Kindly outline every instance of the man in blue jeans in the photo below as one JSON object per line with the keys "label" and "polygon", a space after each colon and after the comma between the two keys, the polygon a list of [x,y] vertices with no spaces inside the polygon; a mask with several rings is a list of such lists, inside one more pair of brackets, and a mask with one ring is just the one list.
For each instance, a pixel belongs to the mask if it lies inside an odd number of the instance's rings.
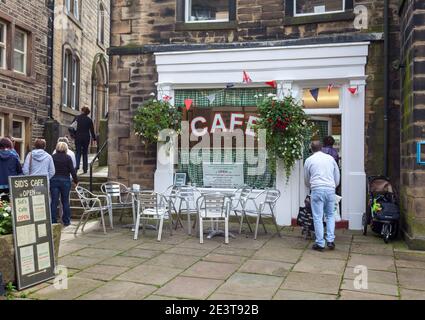
{"label": "man in blue jeans", "polygon": [[313,153],[306,161],[304,166],[305,180],[306,185],[311,189],[311,204],[315,230],[316,240],[312,250],[323,251],[325,247],[324,230],[323,225],[324,215],[326,215],[326,225],[327,229],[326,238],[327,247],[332,250],[335,249],[335,219],[334,215],[335,197],[335,190],[340,182],[340,174],[338,166],[333,157],[322,152],[322,144],[318,141],[313,141],[311,145],[311,149]]}

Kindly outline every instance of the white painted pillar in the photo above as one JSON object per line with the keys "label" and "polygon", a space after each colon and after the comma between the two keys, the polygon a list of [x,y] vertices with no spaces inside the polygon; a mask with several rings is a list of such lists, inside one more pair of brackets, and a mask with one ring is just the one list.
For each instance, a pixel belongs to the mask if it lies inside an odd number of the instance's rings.
{"label": "white painted pillar", "polygon": [[[342,195],[343,199],[342,206],[343,219],[349,219],[349,228],[352,230],[360,230],[362,226],[362,216],[366,208],[366,179],[364,159],[365,131],[365,80],[353,80],[342,88],[343,109],[342,124]],[[348,87],[358,87],[358,93],[354,95],[349,92]]]}

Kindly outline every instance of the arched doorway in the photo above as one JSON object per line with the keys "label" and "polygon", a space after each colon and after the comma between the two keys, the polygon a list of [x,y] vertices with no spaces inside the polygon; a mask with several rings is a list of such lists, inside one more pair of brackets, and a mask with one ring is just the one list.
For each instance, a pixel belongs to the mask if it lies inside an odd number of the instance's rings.
{"label": "arched doorway", "polygon": [[95,56],[93,64],[92,77],[92,117],[94,124],[96,133],[100,132],[99,131],[99,124],[101,119],[106,119],[108,112],[108,74],[107,63],[105,55],[100,53]]}

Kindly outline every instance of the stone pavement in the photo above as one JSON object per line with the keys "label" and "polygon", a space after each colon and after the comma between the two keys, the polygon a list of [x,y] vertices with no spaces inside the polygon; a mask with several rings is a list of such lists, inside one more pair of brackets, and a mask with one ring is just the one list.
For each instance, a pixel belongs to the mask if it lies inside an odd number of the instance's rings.
{"label": "stone pavement", "polygon": [[[157,243],[155,231],[146,231],[146,235],[140,234],[139,240],[133,241],[131,231],[118,225],[105,236],[101,231],[96,221],[87,225],[85,234],[73,235],[74,226],[63,230],[60,252],[59,264],[68,267],[68,290],[56,290],[51,281],[24,291],[32,299],[128,299],[132,300],[149,299],[231,299],[239,300],[258,299],[274,300],[309,299],[343,300],[350,299],[381,299],[386,300],[409,299],[425,299],[425,252],[409,252],[401,241],[386,245],[380,238],[371,234],[365,237],[359,233],[346,230],[337,230],[336,251],[315,252],[311,250],[311,241],[302,239],[300,228],[287,227],[282,230],[282,239],[274,234],[270,225],[268,234],[261,233],[256,241],[251,235],[237,234],[237,239],[230,239],[230,245],[224,245],[224,238],[205,239],[205,243],[201,245],[195,236],[187,236],[182,229],[176,230],[171,237],[168,230],[164,230],[162,241]],[[354,279],[359,275],[354,272],[359,265],[366,266],[368,270],[368,289],[356,289]],[[233,224],[231,229],[238,229]]]}

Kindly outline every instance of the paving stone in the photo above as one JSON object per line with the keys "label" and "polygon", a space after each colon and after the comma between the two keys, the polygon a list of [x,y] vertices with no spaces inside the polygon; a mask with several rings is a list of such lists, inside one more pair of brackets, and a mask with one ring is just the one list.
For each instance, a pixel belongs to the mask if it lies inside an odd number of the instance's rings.
{"label": "paving stone", "polygon": [[[394,272],[389,272],[373,270],[368,270],[368,280],[372,282],[379,283],[385,283],[395,285],[397,285],[397,274]],[[352,267],[347,267],[344,274],[344,278],[353,280],[354,279],[360,274],[358,273],[354,273],[354,268]]]}
{"label": "paving stone", "polygon": [[230,255],[234,255],[239,256],[248,257],[252,256],[255,252],[255,250],[249,249],[233,248],[229,246],[221,246],[219,247],[212,252],[218,254]]}
{"label": "paving stone", "polygon": [[155,286],[140,284],[131,282],[115,281],[111,281],[106,284],[83,296],[78,299],[81,300],[141,300],[143,299],[157,289]]}
{"label": "paving stone", "polygon": [[228,245],[232,248],[250,249],[254,249],[256,250],[262,247],[266,242],[266,240],[254,240],[250,238],[247,238],[239,236],[238,237],[237,239],[231,239]]}
{"label": "paving stone", "polygon": [[201,259],[204,261],[208,261],[224,263],[239,264],[243,263],[247,258],[241,256],[223,255],[221,254],[211,253]]}
{"label": "paving stone", "polygon": [[402,288],[418,290],[425,291],[425,269],[402,268],[401,268],[399,269],[398,270],[398,277],[399,283]]}
{"label": "paving stone", "polygon": [[300,249],[304,249],[309,245],[310,245],[311,241],[300,238],[287,236],[283,236],[282,238],[276,237],[273,238],[268,241],[264,246],[265,247],[272,247],[285,248]]}
{"label": "paving stone", "polygon": [[97,258],[108,258],[119,254],[121,252],[118,250],[106,249],[102,249],[89,247],[76,252],[74,255],[90,257]]}
{"label": "paving stone", "polygon": [[190,238],[177,245],[176,247],[192,248],[197,249],[210,249],[212,250],[217,248],[221,246],[222,244],[222,240],[218,238],[208,239],[204,239],[204,243],[202,244],[199,243],[199,239],[197,238]]}
{"label": "paving stone", "polygon": [[68,279],[68,288],[63,290],[58,290],[52,285],[42,289],[31,295],[31,298],[43,299],[56,300],[70,300],[75,299],[84,294],[104,284],[104,282],[93,280],[80,278],[76,277],[77,276]]}
{"label": "paving stone", "polygon": [[156,256],[162,252],[152,250],[148,250],[135,248],[122,253],[121,252],[121,256],[132,257],[136,257],[140,258],[149,259]]}
{"label": "paving stone", "polygon": [[199,261],[193,265],[184,272],[183,271],[182,276],[195,277],[207,278],[212,279],[220,279],[225,280],[233,273],[239,268],[239,264],[234,264],[222,263],[203,261]]}
{"label": "paving stone", "polygon": [[173,248],[174,246],[172,245],[160,243],[141,243],[143,244],[139,244],[136,248],[141,249],[153,250],[160,251],[164,251]]}
{"label": "paving stone", "polygon": [[77,237],[73,236],[73,239],[68,241],[72,241],[72,244],[76,244],[86,246],[95,245],[93,244],[99,243],[105,241],[105,239],[96,237],[90,237],[86,235],[78,235]]}
{"label": "paving stone", "polygon": [[184,255],[188,255],[202,257],[208,254],[211,250],[212,249],[199,249],[191,248],[179,247],[175,247],[165,251],[165,253],[175,254]]}
{"label": "paving stone", "polygon": [[304,273],[297,272],[291,271],[280,288],[283,289],[301,291],[320,293],[329,294],[338,294],[340,284],[341,280],[341,276],[335,275],[322,274]]}
{"label": "paving stone", "polygon": [[296,263],[299,259],[303,251],[302,250],[286,248],[279,248],[271,247],[265,248],[263,247],[256,252],[253,256],[254,259],[262,260],[281,261],[281,262]]}
{"label": "paving stone", "polygon": [[261,298],[245,296],[228,294],[226,293],[216,293],[218,292],[214,293],[207,299],[210,300],[222,300],[220,301],[229,300],[269,300],[266,298]]}
{"label": "paving stone", "polygon": [[360,265],[365,265],[368,269],[375,270],[388,271],[395,272],[395,267],[394,258],[389,256],[371,255],[351,254],[350,258],[348,262],[348,266],[353,267]]}
{"label": "paving stone", "polygon": [[394,296],[389,296],[376,294],[372,294],[363,292],[353,291],[342,290],[340,294],[340,300],[398,300],[398,298]]}
{"label": "paving stone", "polygon": [[368,255],[387,255],[392,256],[394,255],[393,248],[391,244],[382,244],[372,243],[374,244],[369,243],[357,242],[358,243],[353,243],[351,247],[351,252],[356,253]]}
{"label": "paving stone", "polygon": [[401,288],[400,291],[400,299],[403,300],[425,300],[425,291],[412,290]]}
{"label": "paving stone", "polygon": [[186,255],[180,255],[163,253],[158,256],[146,262],[145,264],[153,265],[170,267],[171,268],[186,269],[200,259],[199,257]]}
{"label": "paving stone", "polygon": [[398,268],[412,268],[425,269],[425,262],[423,261],[405,260],[397,260],[395,261],[397,269]]}
{"label": "paving stone", "polygon": [[81,272],[80,272],[76,275],[81,278],[85,278],[98,280],[109,281],[128,270],[128,268],[126,267],[115,266],[101,265],[97,265],[90,267]]}
{"label": "paving stone", "polygon": [[148,297],[144,299],[147,300],[187,300],[189,299],[185,299],[173,297],[162,296],[156,295],[151,295]]}
{"label": "paving stone", "polygon": [[209,296],[222,284],[222,280],[206,279],[202,278],[186,277],[177,277],[155,292],[155,294],[172,297],[192,299],[205,299]]}
{"label": "paving stone", "polygon": [[61,243],[59,247],[59,252],[58,256],[61,257],[74,253],[78,251],[87,247],[88,246],[77,244],[72,243],[74,242],[61,242]]}
{"label": "paving stone", "polygon": [[100,262],[103,258],[93,258],[81,256],[68,255],[62,258],[59,258],[59,265],[62,265],[68,268],[78,269],[81,270]]}
{"label": "paving stone", "polygon": [[377,283],[373,282],[368,279],[367,284],[367,289],[356,289],[354,286],[354,280],[350,279],[344,279],[341,286],[341,289],[345,290],[362,292],[367,293],[375,294],[388,295],[398,296],[398,289],[397,285],[393,285],[384,283]]}
{"label": "paving stone", "polygon": [[359,243],[357,242],[366,243],[382,244],[384,243],[383,238],[371,232],[370,231],[370,236],[368,232],[368,236],[360,235],[353,235],[353,243]]}
{"label": "paving stone", "polygon": [[105,265],[117,266],[128,267],[134,267],[142,263],[146,259],[141,258],[122,256],[116,256],[109,258],[100,262],[100,264]]}
{"label": "paving stone", "polygon": [[261,260],[256,260],[252,259],[246,261],[239,270],[239,272],[250,273],[262,274],[276,276],[280,276],[282,277],[286,275],[293,266],[293,264],[275,261]]}
{"label": "paving stone", "polygon": [[265,275],[242,273],[239,272],[232,275],[216,292],[217,293],[224,294],[222,293],[228,294],[253,297],[260,299],[271,299],[279,287],[282,282],[283,277],[277,277],[273,276]]}
{"label": "paving stone", "polygon": [[134,241],[134,240],[130,238],[128,239],[114,239],[98,243],[91,245],[91,247],[98,248],[107,249],[111,249],[123,251],[137,246],[139,243],[138,241]]}
{"label": "paving stone", "polygon": [[289,290],[279,290],[273,298],[273,300],[336,300],[338,295],[320,294],[321,293],[308,292]]}
{"label": "paving stone", "polygon": [[167,267],[163,266],[155,266],[142,264],[120,275],[116,280],[128,281],[147,284],[158,286],[162,286],[183,271],[182,269],[172,268]]}
{"label": "paving stone", "polygon": [[303,254],[303,257],[309,256],[322,258],[327,259],[337,259],[346,261],[348,259],[349,253],[349,245],[339,245],[333,250],[326,250],[322,252],[320,252],[313,250],[309,247]]}
{"label": "paving stone", "polygon": [[346,261],[344,260],[330,259],[324,256],[321,258],[313,256],[307,256],[303,256],[299,262],[294,265],[293,271],[300,272],[304,272],[320,274],[327,274],[342,275],[344,272]]}

